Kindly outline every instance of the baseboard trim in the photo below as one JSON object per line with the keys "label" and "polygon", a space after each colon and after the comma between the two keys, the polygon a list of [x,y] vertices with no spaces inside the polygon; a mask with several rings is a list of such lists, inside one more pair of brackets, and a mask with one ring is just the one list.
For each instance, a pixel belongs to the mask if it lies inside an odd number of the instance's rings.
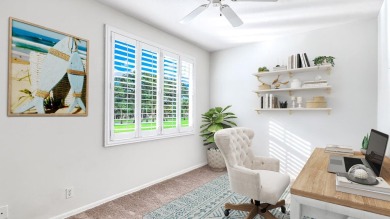
{"label": "baseboard trim", "polygon": [[117,194],[92,203],[76,209],[70,211],[57,216],[52,217],[51,219],[63,219],[80,213],[98,206],[108,202],[124,196],[138,191],[143,189],[161,182],[172,178],[183,174],[206,165],[208,163],[202,163],[185,169],[180,171],[161,178],[145,184]]}

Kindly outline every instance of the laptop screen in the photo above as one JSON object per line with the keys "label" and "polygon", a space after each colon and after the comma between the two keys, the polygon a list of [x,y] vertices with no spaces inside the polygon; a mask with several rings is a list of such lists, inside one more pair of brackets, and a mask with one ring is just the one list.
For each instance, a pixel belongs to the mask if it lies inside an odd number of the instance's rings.
{"label": "laptop screen", "polygon": [[372,129],[370,134],[368,146],[365,158],[377,176],[379,176],[381,170],[382,164],[385,154],[388,141],[388,135]]}

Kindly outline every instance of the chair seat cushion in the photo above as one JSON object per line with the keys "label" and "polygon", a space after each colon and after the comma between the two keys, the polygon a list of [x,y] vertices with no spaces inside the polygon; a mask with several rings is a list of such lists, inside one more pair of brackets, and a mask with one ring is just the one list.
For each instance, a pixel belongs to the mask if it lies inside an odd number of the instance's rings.
{"label": "chair seat cushion", "polygon": [[271,204],[276,204],[276,203],[280,198],[283,193],[288,186],[290,182],[290,179],[288,175],[277,172],[265,170],[254,170],[260,174],[261,192],[259,201]]}

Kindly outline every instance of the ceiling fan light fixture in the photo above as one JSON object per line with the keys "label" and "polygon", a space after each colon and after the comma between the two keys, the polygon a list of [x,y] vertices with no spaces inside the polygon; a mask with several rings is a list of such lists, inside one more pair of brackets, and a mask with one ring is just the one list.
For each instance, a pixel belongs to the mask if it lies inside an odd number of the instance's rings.
{"label": "ceiling fan light fixture", "polygon": [[233,10],[227,5],[221,5],[220,10],[221,13],[223,14],[233,27],[237,27],[242,25],[243,23],[243,22]]}

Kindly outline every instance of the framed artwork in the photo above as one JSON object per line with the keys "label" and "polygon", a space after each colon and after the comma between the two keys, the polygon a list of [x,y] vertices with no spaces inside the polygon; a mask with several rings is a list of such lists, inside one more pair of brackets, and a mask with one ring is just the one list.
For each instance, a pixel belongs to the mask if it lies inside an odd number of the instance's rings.
{"label": "framed artwork", "polygon": [[10,18],[9,29],[9,37],[8,104],[8,116],[87,116],[88,108],[88,48],[88,40],[84,39],[14,18]]}

